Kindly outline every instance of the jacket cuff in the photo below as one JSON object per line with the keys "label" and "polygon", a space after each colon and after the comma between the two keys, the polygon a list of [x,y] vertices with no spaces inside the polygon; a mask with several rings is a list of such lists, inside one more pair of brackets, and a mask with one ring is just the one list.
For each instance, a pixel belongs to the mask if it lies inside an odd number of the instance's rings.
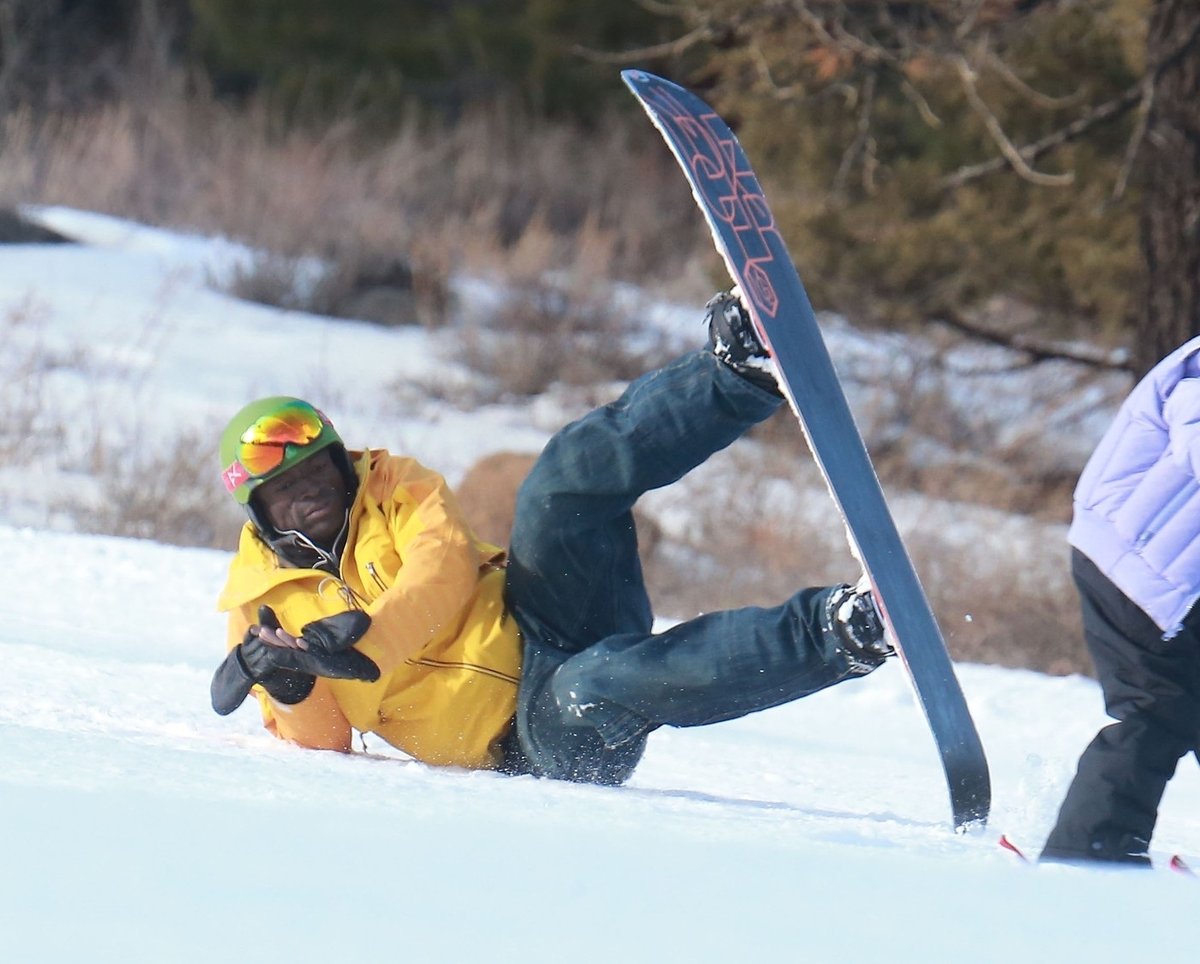
{"label": "jacket cuff", "polygon": [[309,696],[315,685],[316,679],[314,675],[300,671],[280,668],[273,671],[259,681],[271,698],[282,704],[289,705],[300,703]]}

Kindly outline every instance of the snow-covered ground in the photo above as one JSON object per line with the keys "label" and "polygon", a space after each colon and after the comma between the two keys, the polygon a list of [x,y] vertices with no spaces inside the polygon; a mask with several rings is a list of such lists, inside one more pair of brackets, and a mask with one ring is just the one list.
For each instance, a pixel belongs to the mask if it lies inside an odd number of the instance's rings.
{"label": "snow-covered ground", "polygon": [[[0,314],[27,319],[8,328],[10,359],[36,339],[41,356],[59,359],[46,374],[46,404],[80,412],[79,430],[53,442],[80,450],[75,464],[55,453],[0,466],[0,553],[11,562],[0,615],[0,961],[411,960],[582,961],[1193,960],[1186,927],[1200,899],[1200,881],[1182,875],[1025,866],[995,845],[1003,831],[1035,853],[1051,824],[1080,750],[1105,719],[1094,682],[972,665],[957,668],[993,767],[994,808],[987,830],[953,835],[943,779],[927,730],[899,665],[787,707],[706,729],[658,732],[630,786],[608,789],[431,769],[404,760],[372,736],[355,756],[308,752],[279,743],[262,730],[252,705],[222,720],[208,706],[208,681],[223,649],[223,621],[213,608],[229,554],[76,533],[53,505],[72,486],[85,488],[89,435],[104,428],[137,426],[131,445],[154,446],[185,430],[215,431],[244,400],[263,394],[328,392],[326,404],[347,439],[409,451],[455,478],[487,450],[535,450],[562,415],[552,400],[466,412],[415,398],[397,382],[427,377],[437,349],[426,333],[328,321],[237,303],[208,284],[245,254],[232,247],[66,210],[39,215],[89,245],[0,250]],[[1189,758],[1166,793],[1155,851],[1200,856],[1200,772]]]}

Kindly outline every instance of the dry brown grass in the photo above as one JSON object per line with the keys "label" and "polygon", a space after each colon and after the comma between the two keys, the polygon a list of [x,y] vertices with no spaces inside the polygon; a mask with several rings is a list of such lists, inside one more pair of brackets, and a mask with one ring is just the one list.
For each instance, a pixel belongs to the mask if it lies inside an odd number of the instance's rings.
{"label": "dry brown grass", "polygon": [[[961,502],[895,492],[887,489],[889,504],[952,654],[957,659],[1033,669],[1055,674],[1092,672],[1082,641],[1077,598],[1070,580],[1064,526]],[[849,551],[843,526],[823,480],[809,459],[792,460],[775,448],[765,454],[759,447],[742,445],[716,457],[724,464],[715,474],[702,469],[697,480],[684,480],[679,498],[687,505],[691,524],[648,562],[647,576],[660,612],[680,617],[722,607],[775,604],[803,586],[853,582],[861,570]]]}
{"label": "dry brown grass", "polygon": [[131,405],[115,405],[93,378],[98,362],[70,343],[46,337],[44,309],[29,297],[0,317],[0,409],[0,455],[6,468],[40,481],[44,525],[52,519],[69,522],[76,530],[150,539],[180,545],[231,546],[243,520],[214,480],[216,434],[211,426],[196,426],[173,432],[166,442],[137,421],[137,402],[146,394],[134,378],[122,382],[120,392]]}
{"label": "dry brown grass", "polygon": [[258,298],[308,298],[293,282],[297,259],[316,256],[331,266],[327,286],[301,305],[344,311],[362,277],[384,263],[403,263],[417,320],[433,324],[445,317],[445,282],[451,271],[463,270],[532,276],[556,269],[583,278],[670,279],[684,273],[686,264],[708,244],[690,197],[662,146],[640,125],[612,117],[599,138],[567,126],[538,121],[513,110],[478,110],[449,127],[409,118],[385,135],[351,118],[322,131],[288,128],[260,104],[233,110],[198,92],[185,96],[169,82],[159,91],[80,115],[16,112],[0,120],[0,203],[32,202],[61,204],[133,218],[147,223],[226,234],[263,250],[260,283],[245,275],[238,281]]}
{"label": "dry brown grass", "polygon": [[[213,547],[234,547],[245,519],[214,479],[218,462],[215,433],[197,428],[182,433],[164,448],[139,448],[120,443],[98,444],[94,453],[96,464],[93,475],[99,481],[93,506],[81,513],[76,501],[59,506],[61,511],[75,514],[77,527],[82,531],[145,539],[168,544]],[[123,438],[145,438],[147,434],[126,430],[121,433]]]}
{"label": "dry brown grass", "polygon": [[0,319],[0,341],[5,345],[0,354],[0,430],[0,457],[6,465],[37,458],[55,447],[66,428],[47,418],[46,383],[49,373],[57,363],[51,348],[45,343],[43,310],[30,295],[21,302],[10,308]]}
{"label": "dry brown grass", "polygon": [[542,278],[517,278],[510,297],[483,324],[463,330],[461,360],[492,382],[494,395],[523,397],[540,394],[555,384],[582,386],[608,381],[628,381],[649,370],[665,351],[649,331],[614,308],[610,287],[598,283],[570,281],[559,283]]}

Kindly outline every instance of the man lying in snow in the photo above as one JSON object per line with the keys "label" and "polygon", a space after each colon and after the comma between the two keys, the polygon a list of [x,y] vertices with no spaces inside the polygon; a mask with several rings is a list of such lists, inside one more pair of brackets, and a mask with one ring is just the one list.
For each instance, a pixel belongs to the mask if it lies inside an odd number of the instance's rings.
{"label": "man lying in snow", "polygon": [[632,508],[643,492],[671,484],[766,418],[782,403],[773,368],[736,293],[718,295],[706,306],[710,344],[634,381],[620,398],[562,429],[551,439],[519,491],[509,553],[476,540],[442,477],[411,459],[380,451],[348,452],[328,418],[299,398],[274,397],[251,403],[231,419],[220,444],[224,484],[249,515],[219,606],[230,613],[228,654],[212,681],[215,711],[230,714],[256,688],[266,727],[278,736],[310,748],[350,750],[352,730],[371,732],[425,763],[609,784],[625,782],[642,756],[648,735],[659,726],[694,726],[740,717],[870,672],[892,654],[869,592],[846,585],[802,589],[781,605],[708,613],[656,634],[639,558]]}

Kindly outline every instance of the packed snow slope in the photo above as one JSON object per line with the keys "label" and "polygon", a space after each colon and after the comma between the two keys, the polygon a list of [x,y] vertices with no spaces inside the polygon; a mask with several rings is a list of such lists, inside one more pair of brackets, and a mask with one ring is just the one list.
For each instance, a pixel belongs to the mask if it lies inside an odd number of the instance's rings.
{"label": "packed snow slope", "polygon": [[[1105,720],[1094,682],[974,665],[957,667],[992,766],[995,806],[987,829],[954,835],[942,773],[923,719],[899,664],[792,705],[714,727],[657,732],[631,784],[616,790],[429,768],[404,759],[372,736],[351,756],[305,751],[270,738],[250,704],[225,719],[212,714],[207,684],[223,650],[224,622],[213,607],[230,555],[68,531],[49,504],[71,474],[25,468],[4,474],[0,552],[11,564],[0,604],[0,961],[279,961],[544,961],[1191,961],[1190,922],[1200,901],[1200,880],[1173,873],[1026,866],[995,845],[1002,831],[1035,852],[1048,831],[1081,749]],[[342,385],[344,410],[330,412],[349,438],[409,450],[453,475],[488,449],[537,447],[553,419],[537,405],[470,414],[428,407],[399,421],[372,414],[363,392],[432,362],[427,337],[243,306],[211,289],[215,245],[75,212],[41,214],[90,244],[0,253],[0,311],[35,302],[46,341],[81,348],[93,366],[62,366],[54,399],[85,399],[103,376],[131,384],[147,439],[167,437],[185,420],[219,420],[253,394],[302,390],[313,374],[288,363],[323,343],[321,381]],[[1166,792],[1155,853],[1200,855],[1200,774],[1190,758]]]}

